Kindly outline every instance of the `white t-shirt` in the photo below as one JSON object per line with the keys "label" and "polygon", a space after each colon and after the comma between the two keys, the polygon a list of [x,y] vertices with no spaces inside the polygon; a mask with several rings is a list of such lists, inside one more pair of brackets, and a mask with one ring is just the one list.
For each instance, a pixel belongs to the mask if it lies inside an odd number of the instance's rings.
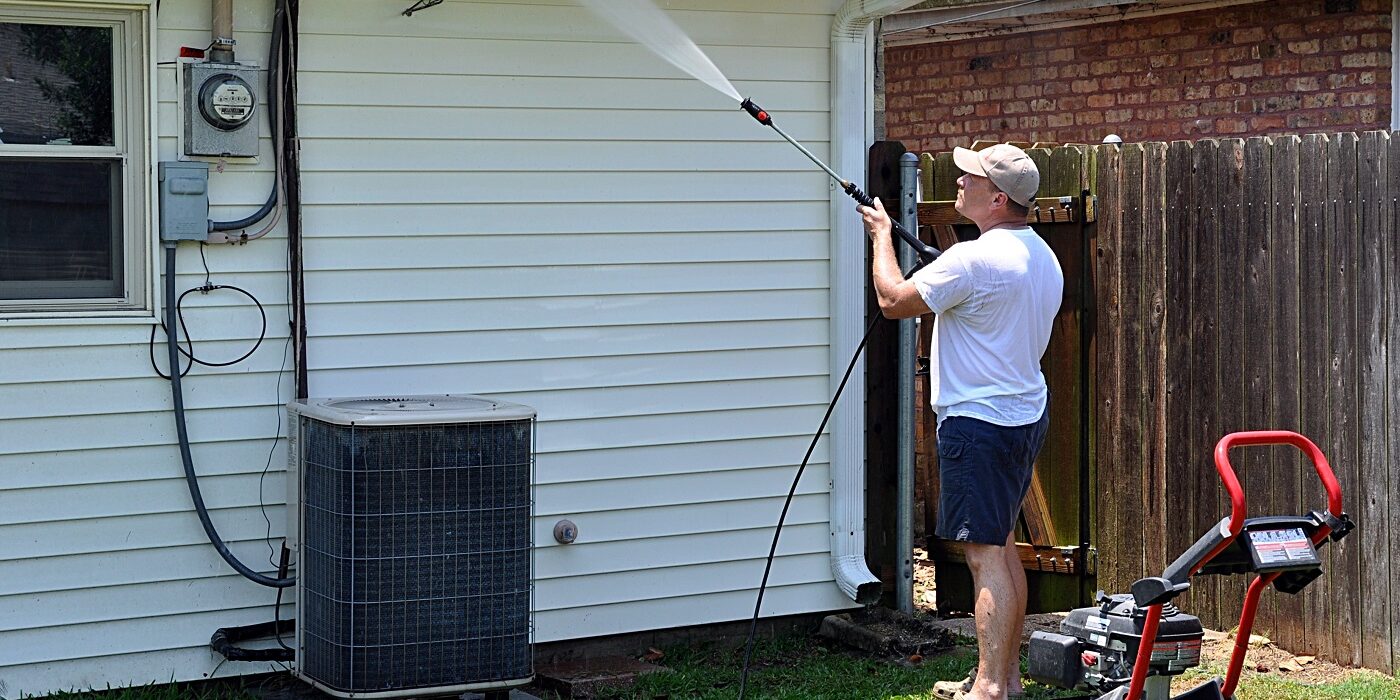
{"label": "white t-shirt", "polygon": [[1039,363],[1048,346],[1054,320],[1062,301],[1063,273],[1053,251],[1031,228],[1015,229],[998,228],[985,231],[978,239],[957,244],[911,278],[918,292],[936,316],[930,356],[931,401],[941,423],[947,416],[969,416],[1002,426],[1026,425],[1039,419],[1047,406],[1047,388]]}

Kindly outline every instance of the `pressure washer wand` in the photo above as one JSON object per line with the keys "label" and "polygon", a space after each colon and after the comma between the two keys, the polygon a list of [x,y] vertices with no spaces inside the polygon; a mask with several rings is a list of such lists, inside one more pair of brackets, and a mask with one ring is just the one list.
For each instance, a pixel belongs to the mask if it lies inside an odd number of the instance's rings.
{"label": "pressure washer wand", "polygon": [[[750,99],[744,99],[740,107],[761,124],[771,128],[834,179],[843,191],[863,206],[874,207],[873,199],[852,182],[843,178],[801,144],[776,125],[770,115]],[[892,230],[918,254],[921,264],[927,264],[941,255],[941,251],[924,243],[911,233],[897,220],[891,217]]]}

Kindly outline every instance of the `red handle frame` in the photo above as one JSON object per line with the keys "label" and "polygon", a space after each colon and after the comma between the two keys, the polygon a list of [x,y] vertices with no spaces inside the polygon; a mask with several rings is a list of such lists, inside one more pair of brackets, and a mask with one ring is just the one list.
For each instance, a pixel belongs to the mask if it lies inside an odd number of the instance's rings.
{"label": "red handle frame", "polygon": [[[1328,509],[1333,518],[1343,515],[1341,487],[1324,454],[1313,442],[1303,435],[1290,431],[1245,431],[1228,434],[1217,443],[1214,451],[1215,467],[1231,499],[1231,517],[1229,523],[1229,537],[1206,556],[1193,571],[1192,575],[1229,546],[1241,532],[1247,509],[1245,495],[1228,457],[1229,450],[1234,447],[1265,445],[1292,445],[1300,449],[1310,458],[1328,496]],[[1274,573],[1256,578],[1249,587],[1237,634],[1237,640],[1222,691],[1226,697],[1231,697],[1238,682],[1260,594],[1280,574]],[[1126,700],[1138,700],[1143,690],[1162,610],[1162,605],[1154,605],[1147,609],[1139,648]],[[1324,523],[1312,537],[1313,545],[1318,544],[1331,533],[1331,527]]]}
{"label": "red handle frame", "polygon": [[[1236,536],[1242,527],[1246,511],[1244,494],[1229,460],[1228,453],[1231,447],[1257,445],[1292,445],[1303,451],[1310,459],[1328,495],[1328,510],[1336,518],[1343,513],[1341,488],[1326,457],[1314,443],[1303,435],[1290,431],[1247,431],[1228,434],[1217,443],[1214,453],[1216,468],[1230,494],[1232,506],[1230,529]],[[1324,526],[1320,537],[1315,537],[1315,542],[1330,533],[1330,527]]]}

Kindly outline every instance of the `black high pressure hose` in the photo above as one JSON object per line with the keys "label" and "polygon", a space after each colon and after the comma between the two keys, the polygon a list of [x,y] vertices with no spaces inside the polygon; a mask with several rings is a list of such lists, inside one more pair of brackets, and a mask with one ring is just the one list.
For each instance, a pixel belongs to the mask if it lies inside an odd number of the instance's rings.
{"label": "black high pressure hose", "polygon": [[[761,607],[782,529],[797,487],[818,442],[867,343],[871,333],[883,316],[877,313],[869,324],[845,371],[805,454],[786,497],[767,557],[745,647],[738,699],[744,699]],[[770,115],[750,99],[745,99],[740,107],[761,124],[771,128],[831,176],[841,187],[843,191],[863,206],[874,207],[874,200],[852,182],[844,179],[799,143],[774,124]],[[903,277],[908,279],[921,268],[939,257],[941,251],[922,242],[898,221],[891,218],[892,230],[917,253],[919,260]]]}
{"label": "black high pressure hose", "polygon": [[[762,578],[746,644],[738,699],[743,700],[745,693],[758,621],[764,594],[770,574],[781,532],[797,487],[810,458],[859,359],[874,329],[884,315],[876,314],[869,324],[845,371],[836,391],[798,469],[784,503],[766,561],[764,574]],[[919,261],[903,276],[907,279],[924,266],[927,262]],[[935,260],[941,252],[931,248]]]}
{"label": "black high pressure hose", "polygon": [[240,574],[258,584],[275,588],[285,588],[295,585],[296,576],[272,577],[253,570],[236,558],[219,535],[210,518],[199,487],[194,467],[186,421],[180,372],[180,352],[177,335],[178,321],[174,300],[176,296],[176,241],[165,241],[165,325],[168,330],[166,339],[169,367],[173,368],[170,374],[171,387],[178,442],[186,480],[194,506],[207,537],[223,559]]}

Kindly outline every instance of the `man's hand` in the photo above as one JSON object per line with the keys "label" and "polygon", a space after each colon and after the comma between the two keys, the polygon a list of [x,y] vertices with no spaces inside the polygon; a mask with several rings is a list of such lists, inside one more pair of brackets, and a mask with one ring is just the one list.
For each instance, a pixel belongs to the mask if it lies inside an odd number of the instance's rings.
{"label": "man's hand", "polygon": [[873,208],[860,205],[856,206],[863,218],[867,235],[873,240],[878,241],[889,237],[892,230],[891,220],[878,197],[873,200],[875,206]]}

